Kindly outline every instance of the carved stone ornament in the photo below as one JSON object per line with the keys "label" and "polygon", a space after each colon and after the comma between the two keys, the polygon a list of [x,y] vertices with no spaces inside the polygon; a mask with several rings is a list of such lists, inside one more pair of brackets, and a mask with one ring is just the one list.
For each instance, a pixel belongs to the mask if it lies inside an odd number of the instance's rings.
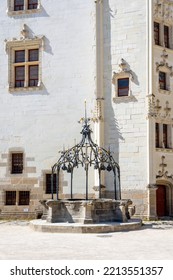
{"label": "carved stone ornament", "polygon": [[154,16],[155,18],[163,20],[163,19],[168,22],[173,20],[173,2],[170,0],[154,0]]}
{"label": "carved stone ornament", "polygon": [[97,98],[96,101],[95,105],[95,109],[93,113],[93,118],[91,118],[91,121],[96,122],[103,121],[102,107],[102,103],[104,100],[104,98]]}
{"label": "carved stone ornament", "polygon": [[169,103],[167,100],[166,103],[164,110],[166,114],[165,118],[166,117],[169,117],[167,116],[171,117],[170,116],[169,112],[171,111],[171,107],[169,107]]}
{"label": "carved stone ornament", "polygon": [[113,72],[112,83],[113,84],[115,85],[117,80],[117,76],[118,77],[122,75],[124,76],[123,74],[127,75],[127,77],[131,78],[132,81],[134,79],[132,70],[131,70],[126,61],[122,58],[121,59],[121,63],[119,64],[119,68],[118,72]]}
{"label": "carved stone ornament", "polygon": [[161,170],[159,170],[157,176],[156,174],[156,178],[172,179],[173,179],[173,174],[169,175],[168,176],[168,171],[167,171],[164,169],[168,166],[167,165],[164,161],[165,161],[165,156],[162,156],[161,158],[161,162],[159,166],[161,167]]}
{"label": "carved stone ornament", "polygon": [[19,38],[15,38],[15,37],[9,40],[5,39],[4,41],[6,45],[6,51],[8,54],[9,49],[13,47],[20,46],[22,46],[23,43],[25,45],[30,44],[36,44],[44,48],[44,35],[32,36],[30,34],[28,26],[25,24],[23,24],[22,30],[20,32],[20,36]]}
{"label": "carved stone ornament", "polygon": [[157,117],[158,113],[157,108],[158,104],[158,102],[156,106],[155,101],[155,95],[153,94],[151,94],[147,96],[148,98],[148,117]]}
{"label": "carved stone ornament", "polygon": [[156,101],[155,110],[158,117],[160,111],[162,107],[161,105],[160,107],[160,101],[158,98]]}
{"label": "carved stone ornament", "polygon": [[98,4],[102,4],[103,2],[103,0],[96,0],[94,1],[97,5],[98,2]]}
{"label": "carved stone ornament", "polygon": [[162,61],[159,62],[161,63],[156,62],[156,72],[160,71],[161,70],[162,70],[169,73],[171,77],[172,76],[173,76],[172,66],[169,66],[167,62],[166,61],[168,58],[168,53],[167,55],[165,48],[162,52],[161,56],[162,60]]}
{"label": "carved stone ornament", "polygon": [[159,187],[155,184],[149,184],[148,183],[147,188],[152,190],[153,189],[154,190],[158,188]]}

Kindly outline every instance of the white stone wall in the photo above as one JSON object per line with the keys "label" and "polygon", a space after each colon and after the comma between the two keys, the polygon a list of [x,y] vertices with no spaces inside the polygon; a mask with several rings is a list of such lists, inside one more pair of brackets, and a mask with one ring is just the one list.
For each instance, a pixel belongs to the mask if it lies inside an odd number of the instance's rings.
{"label": "white stone wall", "polygon": [[[147,57],[147,30],[146,1],[138,0],[130,1],[126,0],[112,1],[105,1],[104,43],[105,45],[104,59],[105,67],[104,77],[105,95],[105,146],[110,146],[114,154],[115,160],[119,163],[121,171],[121,185],[123,191],[132,190],[140,191],[146,190],[147,182],[147,141],[146,100],[147,90],[146,86],[147,74],[147,67],[146,63]],[[132,72],[134,78],[131,82],[131,98],[115,98],[115,86],[111,84],[111,79],[114,72],[118,72],[118,66],[121,62],[122,57],[125,61]],[[107,176],[106,182],[111,189],[111,182]]]}
{"label": "white stone wall", "polygon": [[[55,0],[41,0],[41,12],[32,14],[13,15],[9,16],[6,12],[7,8],[7,1],[3,0],[1,4],[0,15],[0,94],[1,98],[0,107],[0,154],[8,154],[9,150],[14,150],[23,149],[25,156],[34,159],[28,165],[34,166],[36,171],[31,176],[38,178],[38,184],[34,186],[40,188],[40,180],[43,170],[50,170],[52,165],[56,162],[60,155],[57,151],[62,150],[64,144],[66,149],[72,146],[81,140],[81,125],[76,122],[84,115],[84,100],[87,100],[88,113],[90,113],[94,101],[95,83],[95,5],[94,1],[68,0],[59,1]],[[13,93],[9,93],[8,88],[8,55],[5,51],[5,45],[4,40],[10,40],[13,38],[19,38],[24,23],[26,24],[30,36],[44,35],[44,48],[42,52],[42,75],[43,89],[36,91],[29,91]],[[5,180],[8,181],[7,162],[7,158],[2,158],[1,162],[0,175],[1,181]],[[92,178],[89,184],[93,186]],[[80,174],[77,174],[80,182]]]}

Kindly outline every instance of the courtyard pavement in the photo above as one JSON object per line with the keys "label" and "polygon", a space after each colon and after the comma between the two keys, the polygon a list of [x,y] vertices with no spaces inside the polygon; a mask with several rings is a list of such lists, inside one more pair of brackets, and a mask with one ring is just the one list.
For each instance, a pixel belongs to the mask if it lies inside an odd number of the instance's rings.
{"label": "courtyard pavement", "polygon": [[84,234],[56,233],[36,232],[29,227],[29,222],[25,221],[0,221],[0,260],[80,260],[130,260],[128,259],[137,260],[173,260],[173,221],[169,221],[147,222],[142,226],[140,230],[130,231],[126,231],[102,234]]}

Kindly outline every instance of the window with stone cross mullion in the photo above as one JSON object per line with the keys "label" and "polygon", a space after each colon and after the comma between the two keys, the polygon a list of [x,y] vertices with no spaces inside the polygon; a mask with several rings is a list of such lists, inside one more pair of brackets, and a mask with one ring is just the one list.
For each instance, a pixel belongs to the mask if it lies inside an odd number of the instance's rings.
{"label": "window with stone cross mullion", "polygon": [[16,88],[25,87],[33,87],[38,86],[39,74],[39,49],[37,48],[30,49],[15,50],[14,55],[14,67],[15,65],[14,73],[14,77],[15,81],[14,84]]}

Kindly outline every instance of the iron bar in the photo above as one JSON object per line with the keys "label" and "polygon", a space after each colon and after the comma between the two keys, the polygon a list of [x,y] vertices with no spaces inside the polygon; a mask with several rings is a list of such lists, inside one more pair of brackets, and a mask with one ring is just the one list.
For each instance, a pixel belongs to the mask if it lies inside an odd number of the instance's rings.
{"label": "iron bar", "polygon": [[101,199],[101,171],[99,167],[98,171],[99,175],[99,199]]}
{"label": "iron bar", "polygon": [[59,173],[60,169],[58,167],[56,177],[56,195],[58,201],[59,198]]}
{"label": "iron bar", "polygon": [[88,164],[85,165],[86,175],[86,200],[88,200]]}
{"label": "iron bar", "polygon": [[116,172],[114,167],[113,171],[114,175],[114,195],[115,201],[117,199],[116,186]]}
{"label": "iron bar", "polygon": [[51,180],[51,197],[53,200],[53,169],[52,167]]}
{"label": "iron bar", "polygon": [[71,171],[71,199],[73,199],[73,168]]}

